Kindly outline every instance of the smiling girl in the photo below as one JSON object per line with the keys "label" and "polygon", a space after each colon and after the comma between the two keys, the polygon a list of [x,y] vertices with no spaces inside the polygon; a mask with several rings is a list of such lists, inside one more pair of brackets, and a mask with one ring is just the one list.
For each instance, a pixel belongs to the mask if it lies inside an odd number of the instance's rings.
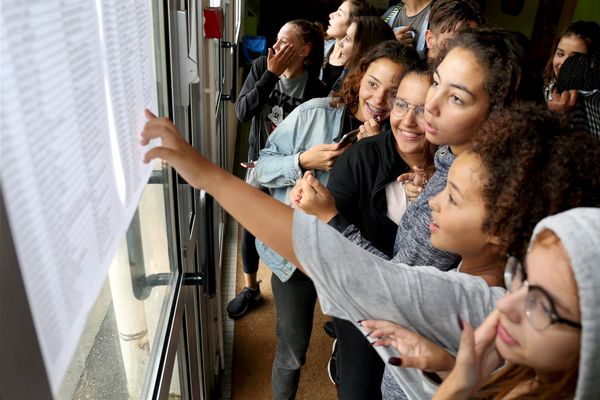
{"label": "smiling girl", "polygon": [[546,102],[553,100],[553,95],[554,87],[562,65],[566,59],[576,53],[586,53],[589,51],[598,51],[600,46],[600,27],[596,22],[590,21],[576,21],[565,28],[562,34],[556,41],[552,52],[544,71],[544,94]]}
{"label": "smiling girl", "polygon": [[[340,156],[334,165],[327,185],[333,196],[340,213],[359,228],[367,238],[375,244],[379,250],[391,256],[399,218],[406,208],[407,200],[401,183],[395,181],[398,175],[410,171],[413,165],[432,171],[434,148],[425,139],[424,133],[417,123],[423,119],[425,97],[431,83],[430,76],[425,64],[420,64],[406,72],[399,86],[390,116],[391,131],[386,131],[379,135],[361,140]],[[368,346],[363,334],[350,321],[334,318],[337,352],[336,366],[338,378],[338,399],[376,399],[381,397],[381,381],[384,365],[374,350]]]}
{"label": "smiling girl", "polygon": [[[348,148],[333,141],[370,119],[378,118],[384,125],[388,118],[402,74],[417,61],[418,57],[414,50],[403,46],[395,41],[387,41],[376,47],[365,56],[355,71],[346,78],[338,97],[313,99],[297,107],[277,128],[271,135],[256,164],[255,173],[256,180],[264,187],[269,189],[273,198],[289,205],[288,193],[305,170],[314,170],[315,177],[326,184],[329,173],[337,158]],[[292,398],[296,391],[301,367],[304,363],[310,337],[316,294],[313,283],[288,260],[278,254],[258,239],[256,246],[261,257],[273,272],[271,282],[277,313],[278,346],[273,368],[273,398]]]}
{"label": "smiling girl", "polygon": [[[144,144],[156,137],[162,138],[162,145],[147,152],[146,161],[159,157],[169,162],[193,186],[207,190],[233,216],[310,277],[314,283],[324,312],[341,318],[356,321],[366,318],[387,319],[415,329],[427,338],[451,351],[458,350],[460,332],[456,321],[458,315],[475,326],[480,324],[504,292],[501,279],[507,253],[523,259],[527,240],[534,226],[543,216],[575,207],[600,205],[600,168],[597,163],[600,152],[600,144],[586,132],[573,132],[549,112],[525,105],[503,111],[487,122],[472,150],[462,153],[450,170],[447,187],[431,203],[439,223],[431,235],[436,245],[451,251],[461,251],[463,262],[459,271],[443,272],[435,267],[416,267],[388,262],[352,244],[332,228],[312,217],[277,202],[212,164],[195,152],[180,136],[170,121],[147,114],[150,119],[142,134]],[[425,395],[419,371],[395,369],[394,375],[410,398],[420,398]],[[535,191],[531,189],[532,182],[539,183]],[[469,232],[454,229],[460,225]],[[302,196],[311,195],[307,189]],[[386,361],[391,354],[382,355]]]}

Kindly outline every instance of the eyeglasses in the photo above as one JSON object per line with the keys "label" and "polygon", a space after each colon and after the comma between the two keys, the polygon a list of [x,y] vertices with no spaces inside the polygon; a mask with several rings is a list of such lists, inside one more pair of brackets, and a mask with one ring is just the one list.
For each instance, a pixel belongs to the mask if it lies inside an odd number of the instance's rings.
{"label": "eyeglasses", "polygon": [[396,116],[401,118],[405,116],[411,108],[414,112],[414,117],[418,124],[424,121],[424,116],[425,110],[423,105],[416,104],[403,99],[397,98],[394,103],[394,107],[393,107],[392,111]]}
{"label": "eyeglasses", "polygon": [[526,287],[528,291],[527,296],[525,313],[529,322],[534,329],[541,331],[553,324],[564,324],[578,329],[582,329],[581,324],[561,317],[557,313],[555,304],[548,292],[541,287],[529,284],[522,263],[515,257],[509,256],[506,265],[504,276],[505,286],[510,293],[514,293],[522,287]]}

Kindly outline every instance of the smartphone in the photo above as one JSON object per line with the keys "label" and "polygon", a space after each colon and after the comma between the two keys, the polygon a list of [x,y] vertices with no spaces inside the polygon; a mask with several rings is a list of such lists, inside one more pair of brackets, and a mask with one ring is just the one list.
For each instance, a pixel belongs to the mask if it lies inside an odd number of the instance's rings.
{"label": "smartphone", "polygon": [[351,144],[355,142],[357,138],[357,136],[360,131],[360,129],[355,129],[343,135],[339,142],[341,148],[349,144]]}
{"label": "smartphone", "polygon": [[252,161],[248,162],[241,162],[240,165],[246,169],[255,168],[255,163]]}

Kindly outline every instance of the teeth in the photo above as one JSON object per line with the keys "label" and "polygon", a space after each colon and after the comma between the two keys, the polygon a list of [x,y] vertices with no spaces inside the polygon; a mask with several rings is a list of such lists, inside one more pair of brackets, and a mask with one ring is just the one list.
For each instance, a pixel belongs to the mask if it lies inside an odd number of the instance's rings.
{"label": "teeth", "polygon": [[367,103],[368,108],[373,112],[376,113],[382,113],[386,111],[383,109],[378,108],[374,107]]}

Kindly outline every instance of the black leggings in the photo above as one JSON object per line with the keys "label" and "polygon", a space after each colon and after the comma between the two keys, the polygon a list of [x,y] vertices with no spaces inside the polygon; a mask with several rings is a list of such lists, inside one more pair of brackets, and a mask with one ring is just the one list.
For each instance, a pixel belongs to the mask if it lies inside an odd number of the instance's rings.
{"label": "black leggings", "polygon": [[255,237],[249,232],[244,228],[242,230],[241,250],[243,269],[244,273],[249,274],[256,273],[258,269],[259,261],[259,256],[255,244]]}

